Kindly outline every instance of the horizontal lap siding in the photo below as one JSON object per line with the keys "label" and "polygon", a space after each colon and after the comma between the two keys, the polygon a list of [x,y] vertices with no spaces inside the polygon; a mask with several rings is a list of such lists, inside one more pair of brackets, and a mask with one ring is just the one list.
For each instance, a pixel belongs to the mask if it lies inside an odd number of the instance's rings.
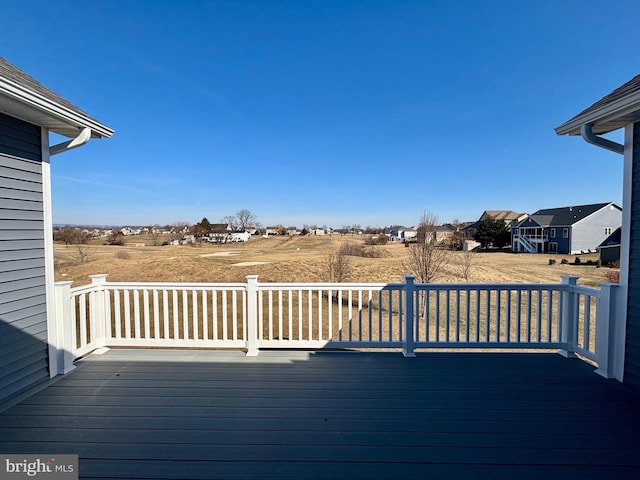
{"label": "horizontal lap siding", "polygon": [[632,184],[630,247],[628,304],[627,313],[626,347],[624,381],[626,385],[640,391],[640,123],[636,123],[634,127],[634,142]]}
{"label": "horizontal lap siding", "polygon": [[21,158],[37,161],[38,162],[42,160],[41,143],[41,131],[39,127],[9,116],[0,113],[0,152]]}
{"label": "horizontal lap siding", "polygon": [[47,336],[43,200],[40,134],[40,128],[0,114],[0,371],[0,403],[49,378]]}

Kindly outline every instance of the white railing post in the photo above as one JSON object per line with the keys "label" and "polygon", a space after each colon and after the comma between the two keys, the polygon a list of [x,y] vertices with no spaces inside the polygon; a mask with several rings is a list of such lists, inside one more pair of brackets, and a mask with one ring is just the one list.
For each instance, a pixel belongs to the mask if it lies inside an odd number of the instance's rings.
{"label": "white railing post", "polygon": [[405,319],[404,317],[405,338],[403,345],[403,352],[404,357],[415,357],[414,348],[415,339],[414,316],[414,291],[415,293],[414,283],[415,277],[410,275],[405,275],[405,284],[404,291],[405,295],[404,304],[404,311]]}
{"label": "white railing post", "polygon": [[75,335],[76,329],[74,323],[74,316],[72,312],[74,307],[71,295],[71,281],[65,281],[61,282],[56,282],[54,286],[55,296],[55,315],[54,320],[56,331],[56,348],[57,370],[57,374],[65,374],[76,368],[73,364],[75,357],[74,353],[75,349]]}
{"label": "white railing post", "polygon": [[595,372],[606,378],[616,378],[616,370],[618,370],[616,363],[616,314],[617,296],[619,289],[619,285],[611,283],[600,283],[601,288],[600,295],[598,299],[596,321],[596,355],[598,368]]}
{"label": "white railing post", "polygon": [[247,320],[246,345],[247,349],[246,356],[257,356],[259,352],[258,337],[258,305],[257,307],[258,295],[257,289],[258,283],[258,275],[246,275],[247,283]]}
{"label": "white railing post", "polygon": [[560,341],[565,345],[565,349],[560,350],[560,354],[568,358],[575,358],[574,350],[577,343],[577,326],[576,297],[575,291],[571,288],[577,284],[578,276],[562,276],[562,284],[567,286],[566,290],[562,293],[562,305],[560,321],[561,328],[560,337]]}
{"label": "white railing post", "polygon": [[103,287],[109,274],[96,274],[89,276],[94,287],[94,291],[90,295],[90,324],[91,332],[90,339],[93,344],[94,342],[97,349],[106,345],[106,335],[107,329],[105,324],[106,320],[106,309],[105,292]]}

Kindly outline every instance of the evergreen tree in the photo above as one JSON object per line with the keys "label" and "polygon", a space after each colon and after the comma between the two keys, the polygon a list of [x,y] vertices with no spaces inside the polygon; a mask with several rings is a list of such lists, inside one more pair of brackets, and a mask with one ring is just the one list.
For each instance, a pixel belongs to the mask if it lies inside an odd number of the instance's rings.
{"label": "evergreen tree", "polygon": [[510,233],[505,222],[502,220],[486,217],[480,224],[474,236],[475,240],[481,243],[483,248],[487,248],[491,246],[498,248],[501,248],[510,243]]}
{"label": "evergreen tree", "polygon": [[196,237],[200,237],[207,236],[212,230],[212,226],[205,216],[202,220],[193,227],[193,233]]}

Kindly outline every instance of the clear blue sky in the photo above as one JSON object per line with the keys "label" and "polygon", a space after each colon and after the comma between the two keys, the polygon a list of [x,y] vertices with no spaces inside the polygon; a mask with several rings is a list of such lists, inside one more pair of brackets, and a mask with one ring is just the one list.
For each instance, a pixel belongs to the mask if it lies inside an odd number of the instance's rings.
{"label": "clear blue sky", "polygon": [[87,146],[52,158],[54,223],[84,224],[166,224],[178,221],[196,222],[206,216],[212,223],[245,208],[256,214],[263,225],[363,225],[416,224],[423,210],[432,211],[442,221],[477,219],[485,208],[532,212],[536,209],[621,200],[622,158],[574,137],[557,137],[553,129],[639,72],[637,33],[640,5],[637,1],[403,1],[284,1],[34,1],[2,2],[2,56],[116,131],[111,139],[91,141]]}

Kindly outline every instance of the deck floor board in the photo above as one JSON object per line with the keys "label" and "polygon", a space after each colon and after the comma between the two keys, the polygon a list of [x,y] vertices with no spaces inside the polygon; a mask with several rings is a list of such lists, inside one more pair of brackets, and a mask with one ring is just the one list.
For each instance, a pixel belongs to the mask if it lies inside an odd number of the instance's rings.
{"label": "deck floor board", "polygon": [[81,478],[160,478],[191,479],[214,478],[394,478],[404,476],[422,478],[601,478],[614,474],[617,479],[640,478],[640,401],[613,382],[597,376],[590,365],[553,354],[497,353],[420,353],[410,360],[392,352],[312,352],[264,351],[257,357],[244,357],[241,352],[161,350],[111,350],[105,354],[88,356],[74,371],[0,414],[0,453],[78,453]]}

